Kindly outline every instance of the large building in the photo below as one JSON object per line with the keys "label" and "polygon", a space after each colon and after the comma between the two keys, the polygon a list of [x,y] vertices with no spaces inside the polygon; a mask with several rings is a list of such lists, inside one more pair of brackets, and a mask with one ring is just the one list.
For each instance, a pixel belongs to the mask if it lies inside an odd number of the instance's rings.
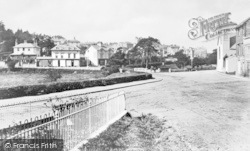
{"label": "large building", "polygon": [[23,43],[18,44],[16,40],[16,42],[14,47],[13,48],[14,50],[12,54],[10,54],[11,58],[15,60],[18,60],[19,62],[19,66],[22,66],[24,64],[35,64],[35,62],[36,58],[40,56],[40,47],[38,46],[36,41],[33,43],[27,43],[26,39]]}
{"label": "large building", "polygon": [[162,46],[159,46],[160,51],[161,49],[161,56],[164,57],[168,57],[169,55],[173,55],[177,52],[180,51],[180,47],[176,45],[161,45]]}
{"label": "large building", "polygon": [[217,44],[217,71],[222,72],[232,73],[236,71],[236,33],[235,28],[237,24],[233,23],[231,23],[224,26],[219,27],[218,32],[221,32],[218,37]]}
{"label": "large building", "polygon": [[52,38],[52,42],[53,41],[55,45],[59,45],[63,44],[67,41],[64,37],[60,36],[53,36]]}
{"label": "large building", "polygon": [[237,54],[236,52],[237,60],[237,67],[236,74],[238,75],[245,76],[249,76],[250,74],[250,17],[249,17],[241,23],[236,27],[236,46]]}
{"label": "large building", "polygon": [[80,65],[80,49],[77,47],[73,45],[65,44],[61,45],[58,45],[52,48],[51,51],[51,56],[49,57],[38,57],[37,60],[37,66],[42,67],[52,66],[53,67],[79,67]]}
{"label": "large building", "polygon": [[85,58],[87,62],[87,66],[103,66],[107,65],[107,60],[114,54],[114,50],[111,48],[102,46],[101,44],[97,45],[93,45],[88,48],[85,53]]}
{"label": "large building", "polygon": [[80,41],[79,41],[74,38],[74,39],[71,40],[67,40],[67,44],[77,46],[77,47],[80,46]]}

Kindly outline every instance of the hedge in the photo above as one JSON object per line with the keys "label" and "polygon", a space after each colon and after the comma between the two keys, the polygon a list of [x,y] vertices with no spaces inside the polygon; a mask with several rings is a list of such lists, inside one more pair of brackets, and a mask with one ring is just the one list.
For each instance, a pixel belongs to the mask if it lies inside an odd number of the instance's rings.
{"label": "hedge", "polygon": [[94,80],[75,82],[66,82],[46,84],[36,85],[19,86],[7,88],[0,88],[0,99],[4,99],[11,98],[26,96],[32,96],[52,93],[65,91],[70,90],[88,88],[86,87],[103,86],[110,85],[119,83],[130,82],[140,80],[152,79],[152,75],[147,73],[143,73],[143,74],[122,77],[110,78],[105,78]]}
{"label": "hedge", "polygon": [[[73,72],[82,73],[99,73],[102,71],[98,70],[82,70],[66,69],[51,69],[47,68],[49,69],[35,68],[16,68],[15,67],[14,72],[30,73],[46,73],[50,70],[57,71],[63,73],[75,73]],[[0,68],[0,73],[4,72],[8,72],[8,69],[6,68]]]}

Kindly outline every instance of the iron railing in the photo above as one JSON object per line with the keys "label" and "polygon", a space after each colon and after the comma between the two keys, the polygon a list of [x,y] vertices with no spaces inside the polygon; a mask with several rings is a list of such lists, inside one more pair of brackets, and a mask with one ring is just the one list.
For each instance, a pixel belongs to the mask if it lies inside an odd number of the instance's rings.
{"label": "iron railing", "polygon": [[73,148],[82,141],[87,139],[92,134],[109,122],[125,111],[125,96],[124,92],[114,94],[100,98],[88,99],[88,101],[75,101],[77,102],[58,106],[56,107],[57,112],[54,112],[53,116],[49,116],[45,118],[32,121],[10,127],[6,129],[0,130],[0,138],[5,140],[16,139],[63,139],[64,143],[64,150],[69,150]]}

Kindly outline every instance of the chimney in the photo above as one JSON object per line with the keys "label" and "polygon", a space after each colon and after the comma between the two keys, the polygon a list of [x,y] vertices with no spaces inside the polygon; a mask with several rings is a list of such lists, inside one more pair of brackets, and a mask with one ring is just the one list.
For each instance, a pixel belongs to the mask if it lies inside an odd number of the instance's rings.
{"label": "chimney", "polygon": [[15,46],[18,45],[18,41],[19,40],[15,39]]}
{"label": "chimney", "polygon": [[37,41],[38,40],[34,39],[34,45],[37,46]]}

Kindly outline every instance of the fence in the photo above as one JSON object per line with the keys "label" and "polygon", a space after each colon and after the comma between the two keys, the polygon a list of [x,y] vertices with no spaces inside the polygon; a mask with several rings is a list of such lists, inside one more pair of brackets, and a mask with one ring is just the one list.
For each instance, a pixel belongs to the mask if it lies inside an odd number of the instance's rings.
{"label": "fence", "polygon": [[50,116],[46,117],[47,120],[43,121],[43,123],[41,119],[28,123],[18,125],[5,130],[0,131],[0,135],[1,139],[7,140],[14,139],[64,139],[64,150],[69,150],[73,148],[78,144],[84,140],[88,139],[91,135],[111,121],[122,115],[126,114],[125,107],[125,95],[123,91],[119,93],[113,94],[106,97],[90,99],[83,101],[77,101],[77,102],[64,105],[58,105],[58,111],[52,117]]}
{"label": "fence", "polygon": [[134,71],[141,72],[145,72],[149,73],[156,72],[160,72],[160,69],[155,70],[155,71],[150,69],[144,68],[134,68]]}

